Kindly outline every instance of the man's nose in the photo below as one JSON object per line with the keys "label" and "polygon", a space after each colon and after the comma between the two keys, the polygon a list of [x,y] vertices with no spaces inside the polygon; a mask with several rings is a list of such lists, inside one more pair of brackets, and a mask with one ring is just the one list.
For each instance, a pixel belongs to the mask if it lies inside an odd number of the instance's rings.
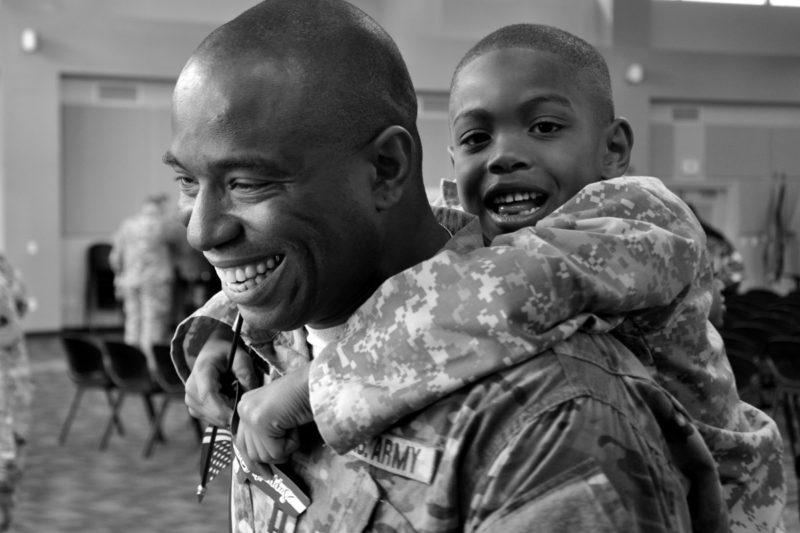
{"label": "man's nose", "polygon": [[199,193],[191,204],[185,207],[183,214],[185,224],[187,228],[187,240],[192,247],[201,251],[208,251],[222,246],[235,238],[239,230],[239,225],[235,217],[230,214],[226,199],[210,190],[206,190]]}
{"label": "man's nose", "polygon": [[487,163],[489,172],[495,174],[505,174],[530,167],[530,151],[529,141],[521,135],[509,134],[497,136],[493,144],[491,153]]}

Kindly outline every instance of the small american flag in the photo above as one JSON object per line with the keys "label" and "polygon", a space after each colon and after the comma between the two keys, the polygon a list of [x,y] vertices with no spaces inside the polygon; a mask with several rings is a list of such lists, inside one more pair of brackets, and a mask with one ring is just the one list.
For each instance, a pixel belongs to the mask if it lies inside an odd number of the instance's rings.
{"label": "small american flag", "polygon": [[[197,493],[200,501],[204,495],[206,487],[218,474],[232,463],[232,433],[228,430],[213,426],[209,426],[205,430],[202,442],[200,469],[201,483],[198,487]],[[215,435],[212,434],[216,431]]]}

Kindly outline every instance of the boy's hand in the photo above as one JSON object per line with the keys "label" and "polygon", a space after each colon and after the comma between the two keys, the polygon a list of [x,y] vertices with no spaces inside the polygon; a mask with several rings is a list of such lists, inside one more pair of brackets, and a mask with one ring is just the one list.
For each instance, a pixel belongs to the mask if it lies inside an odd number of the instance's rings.
{"label": "boy's hand", "polygon": [[[224,375],[227,367],[227,359],[230,348],[230,340],[212,337],[202,348],[186,381],[185,392],[185,401],[190,415],[207,423],[226,428],[230,423],[232,412],[233,398],[227,396],[221,392],[228,388],[233,379],[231,375]],[[255,370],[249,355],[245,350],[239,347],[236,352],[232,369],[235,376],[245,388],[253,388],[258,382]]]}
{"label": "boy's hand", "polygon": [[309,364],[303,367],[242,395],[238,406],[239,422],[236,438],[238,447],[254,461],[270,463],[280,463],[286,461],[299,445],[297,428],[313,420],[308,384]]}

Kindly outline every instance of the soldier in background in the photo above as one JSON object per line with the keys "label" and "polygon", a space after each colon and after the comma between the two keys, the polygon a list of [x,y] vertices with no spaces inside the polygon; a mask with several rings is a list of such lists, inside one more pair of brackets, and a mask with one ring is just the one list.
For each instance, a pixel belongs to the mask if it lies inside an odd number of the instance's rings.
{"label": "soldier in background", "polygon": [[22,474],[24,465],[25,443],[29,432],[31,403],[33,394],[28,357],[21,320],[28,310],[26,290],[19,274],[10,264],[4,255],[0,254],[0,531],[6,531],[11,527],[14,502],[14,493]]}
{"label": "soldier in background", "polygon": [[150,356],[152,344],[169,342],[173,322],[174,301],[173,300],[177,258],[184,235],[179,223],[166,209],[167,196],[162,194],[147,197],[138,213],[124,220],[114,235],[109,260],[111,266],[115,273],[115,288],[117,295],[123,302],[124,316],[124,339],[126,343],[139,347]]}

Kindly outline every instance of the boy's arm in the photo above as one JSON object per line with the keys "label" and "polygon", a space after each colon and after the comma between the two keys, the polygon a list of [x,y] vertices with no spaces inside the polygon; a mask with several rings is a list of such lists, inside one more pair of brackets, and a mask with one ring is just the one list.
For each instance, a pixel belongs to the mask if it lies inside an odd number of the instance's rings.
{"label": "boy's arm", "polygon": [[702,230],[686,206],[657,180],[649,178],[620,178],[590,185],[539,224],[496,239],[492,247],[468,251],[446,251],[387,280],[350,320],[345,338],[325,349],[311,364],[309,385],[314,418],[325,441],[340,453],[464,385],[526,359],[568,337],[580,328],[611,329],[628,313],[665,308],[664,318],[690,285],[700,270],[704,247]]}

